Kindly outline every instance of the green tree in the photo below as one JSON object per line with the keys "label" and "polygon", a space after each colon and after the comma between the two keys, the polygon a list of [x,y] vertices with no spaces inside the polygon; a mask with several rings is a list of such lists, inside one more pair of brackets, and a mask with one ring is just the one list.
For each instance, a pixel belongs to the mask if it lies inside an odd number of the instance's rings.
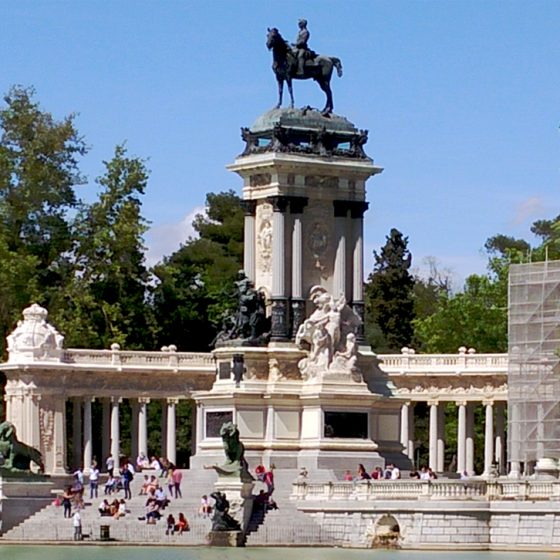
{"label": "green tree", "polygon": [[365,287],[366,299],[366,333],[370,342],[376,351],[398,352],[404,346],[411,344],[413,333],[412,322],[415,316],[414,307],[414,279],[410,271],[412,259],[408,246],[408,238],[403,236],[401,232],[393,228],[379,254],[374,251],[375,264],[374,269],[369,277]]}
{"label": "green tree", "polygon": [[57,323],[66,333],[68,345],[98,348],[107,348],[114,342],[130,348],[152,348],[154,343],[151,315],[146,298],[149,275],[145,265],[143,236],[148,224],[141,214],[141,203],[140,196],[144,194],[148,179],[148,172],[144,162],[140,158],[129,157],[124,146],[118,145],[111,161],[105,162],[105,174],[96,180],[101,189],[97,202],[82,206],[76,221],[74,256],[75,273],[69,286],[61,295],[64,301],[56,318]]}
{"label": "green tree", "polygon": [[88,151],[74,124],[74,114],[58,121],[49,113],[42,110],[34,98],[33,88],[13,87],[4,98],[5,105],[0,111],[0,348],[4,348],[5,337],[20,316],[22,308],[35,300],[51,309],[54,296],[67,282],[72,268],[69,262],[69,254],[72,248],[71,215],[78,206],[74,188],[84,182],[78,168],[78,159]]}
{"label": "green tree", "polygon": [[503,279],[494,279],[485,275],[472,275],[467,278],[463,292],[441,298],[438,310],[430,316],[415,320],[415,336],[420,341],[423,351],[433,353],[454,353],[462,346],[475,348],[479,352],[507,352],[507,292],[503,286]]}
{"label": "green tree", "polygon": [[224,313],[236,306],[234,284],[238,270],[242,267],[243,233],[243,212],[240,198],[232,191],[215,194],[207,194],[206,213],[195,216],[193,226],[199,237],[191,238],[174,253],[153,268],[153,272],[159,281],[153,291],[154,311],[158,328],[158,344],[174,344],[181,350],[207,351],[220,328]]}

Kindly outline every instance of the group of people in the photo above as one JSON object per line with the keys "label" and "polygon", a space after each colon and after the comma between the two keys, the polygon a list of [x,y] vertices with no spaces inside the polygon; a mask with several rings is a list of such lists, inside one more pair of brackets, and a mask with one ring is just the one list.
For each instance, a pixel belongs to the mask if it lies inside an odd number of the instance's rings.
{"label": "group of people", "polygon": [[120,500],[116,498],[110,503],[105,497],[101,503],[98,508],[101,517],[112,517],[118,519],[125,516],[128,512],[125,500],[121,498]]}
{"label": "group of people", "polygon": [[[397,480],[401,478],[401,472],[399,468],[393,464],[389,464],[384,468],[379,466],[375,467],[373,471],[369,472],[366,469],[363,464],[359,464],[355,475],[354,476],[350,470],[345,471],[344,480],[354,482],[366,480]],[[414,470],[410,471],[409,475],[410,479],[429,480],[437,479],[437,475],[431,468],[423,466],[420,470]]]}
{"label": "group of people", "polygon": [[429,467],[423,466],[420,471],[414,470],[410,472],[410,478],[414,479],[425,480],[433,480],[438,478],[436,473]]}
{"label": "group of people", "polygon": [[401,473],[399,468],[393,464],[389,463],[384,469],[377,465],[371,473],[367,471],[363,464],[358,465],[356,476],[354,476],[350,470],[345,471],[344,481],[352,481],[354,482],[366,480],[397,480],[401,478]]}

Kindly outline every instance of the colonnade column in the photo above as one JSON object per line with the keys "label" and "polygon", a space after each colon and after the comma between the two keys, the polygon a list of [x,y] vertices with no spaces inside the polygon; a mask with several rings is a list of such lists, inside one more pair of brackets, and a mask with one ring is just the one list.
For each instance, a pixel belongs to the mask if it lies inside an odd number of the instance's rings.
{"label": "colonnade column", "polygon": [[137,399],[130,399],[131,415],[131,457],[134,462],[139,454],[139,429],[138,431],[139,423],[139,404]]}
{"label": "colonnade column", "polygon": [[275,196],[268,199],[273,207],[273,216],[272,271],[272,296],[271,341],[285,341],[289,339],[287,310],[287,300],[285,286],[285,215],[289,200],[287,197]]}
{"label": "colonnade column", "polygon": [[[369,205],[367,202],[353,202],[351,206],[352,230],[353,253],[352,257],[353,261],[352,276],[352,307],[354,311],[361,319],[362,323],[358,329],[357,335],[357,339],[359,343],[365,342],[364,331],[364,315],[363,278],[363,216]],[[413,459],[413,452],[410,458]]]}
{"label": "colonnade column", "polygon": [[103,470],[105,466],[105,461],[111,451],[110,438],[110,417],[111,413],[110,406],[110,398],[103,398],[102,401],[102,455],[100,463]]}
{"label": "colonnade column", "polygon": [[403,448],[404,453],[408,456],[408,444],[410,440],[410,426],[409,422],[410,418],[410,406],[411,404],[410,401],[404,403],[401,408],[401,412],[400,441]]}
{"label": "colonnade column", "polygon": [[341,201],[333,200],[335,225],[335,244],[336,248],[334,265],[333,284],[333,295],[336,300],[343,295],[347,298],[346,287],[346,242],[347,218],[349,205],[347,201]]}
{"label": "colonnade column", "polygon": [[80,468],[82,459],[82,399],[78,398],[72,398],[72,458],[73,468]]}
{"label": "colonnade column", "polygon": [[429,437],[429,466],[433,471],[437,471],[437,440],[438,428],[437,424],[438,416],[438,401],[432,401],[427,403],[430,407]]}
{"label": "colonnade column", "polygon": [[92,402],[91,398],[85,397],[83,404],[84,408],[83,431],[83,463],[85,474],[89,473],[92,463],[92,407],[91,409]]}
{"label": "colonnade column", "polygon": [[465,447],[466,441],[466,402],[457,402],[458,412],[458,422],[457,445],[457,472],[462,473],[466,470],[466,451]]}
{"label": "colonnade column", "polygon": [[443,472],[445,469],[445,432],[444,428],[445,424],[445,402],[440,402],[438,407],[437,426],[437,465],[436,472]]}
{"label": "colonnade column", "polygon": [[496,424],[495,447],[495,461],[498,466],[498,474],[502,475],[506,473],[505,464],[505,418],[504,413],[505,407],[503,402],[499,401],[495,404],[496,414]]}
{"label": "colonnade column", "polygon": [[255,282],[255,244],[256,240],[255,229],[255,219],[256,201],[250,200],[245,200],[241,203],[245,213],[244,222],[244,253],[243,268],[247,277],[251,282]]}
{"label": "colonnade column", "polygon": [[303,248],[302,225],[302,216],[304,207],[307,205],[308,198],[304,197],[292,197],[290,200],[290,211],[293,218],[292,241],[292,283],[291,300],[292,322],[292,330],[291,335],[294,340],[299,327],[305,318],[305,300],[303,296]]}
{"label": "colonnade column", "polygon": [[147,431],[147,405],[150,401],[150,398],[142,397],[138,399],[138,454],[142,453],[148,458]]}
{"label": "colonnade column", "polygon": [[167,398],[167,435],[167,457],[170,463],[176,465],[176,406],[178,403],[178,398]]}
{"label": "colonnade column", "polygon": [[485,428],[484,451],[484,470],[483,474],[487,476],[491,474],[494,451],[494,439],[493,416],[493,402],[484,402],[485,410]]}
{"label": "colonnade column", "polygon": [[521,463],[520,434],[518,404],[516,403],[511,403],[508,407],[508,428],[509,432],[508,437],[508,455],[510,459],[510,468],[508,476],[514,478],[521,476]]}
{"label": "colonnade column", "polygon": [[403,451],[408,458],[414,463],[414,402],[408,401],[403,404],[401,408],[401,425],[400,440],[403,447]]}
{"label": "colonnade column", "polygon": [[168,409],[166,405],[166,400],[162,400],[162,409],[160,426],[161,432],[161,442],[160,457],[167,457],[167,425]]}
{"label": "colonnade column", "polygon": [[119,405],[122,399],[115,397],[111,397],[111,435],[110,439],[111,443],[110,451],[115,463],[116,468],[118,468],[120,457],[120,435],[119,412]]}
{"label": "colonnade column", "polygon": [[468,403],[467,408],[467,418],[466,429],[466,440],[465,444],[466,448],[466,463],[465,467],[469,475],[474,474],[474,409],[475,403]]}

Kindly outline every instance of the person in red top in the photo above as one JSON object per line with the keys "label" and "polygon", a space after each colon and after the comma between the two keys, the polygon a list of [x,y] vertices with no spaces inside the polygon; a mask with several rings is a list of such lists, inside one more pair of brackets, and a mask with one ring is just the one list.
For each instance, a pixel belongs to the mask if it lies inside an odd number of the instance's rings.
{"label": "person in red top", "polygon": [[352,481],[353,479],[353,478],[352,474],[350,470],[346,470],[344,477],[344,481]]}
{"label": "person in red top", "polygon": [[267,487],[267,492],[269,496],[271,496],[274,490],[274,474],[273,472],[275,468],[275,464],[272,464],[269,470],[265,472],[264,476],[264,480],[263,480]]}
{"label": "person in red top", "polygon": [[263,481],[265,476],[266,470],[264,466],[265,465],[260,464],[256,467],[255,472],[256,476],[258,480]]}

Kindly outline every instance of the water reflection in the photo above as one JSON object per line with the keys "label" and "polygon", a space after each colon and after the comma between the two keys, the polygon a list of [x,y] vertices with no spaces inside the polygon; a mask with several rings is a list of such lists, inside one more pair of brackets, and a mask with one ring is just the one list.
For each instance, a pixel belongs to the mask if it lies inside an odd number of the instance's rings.
{"label": "water reflection", "polygon": [[66,546],[0,546],[0,558],[12,560],[548,560],[557,555],[546,553],[505,552],[486,552],[410,551],[346,549],[334,548],[244,548],[232,549],[174,546],[151,547],[109,546],[92,546],[88,545]]}

